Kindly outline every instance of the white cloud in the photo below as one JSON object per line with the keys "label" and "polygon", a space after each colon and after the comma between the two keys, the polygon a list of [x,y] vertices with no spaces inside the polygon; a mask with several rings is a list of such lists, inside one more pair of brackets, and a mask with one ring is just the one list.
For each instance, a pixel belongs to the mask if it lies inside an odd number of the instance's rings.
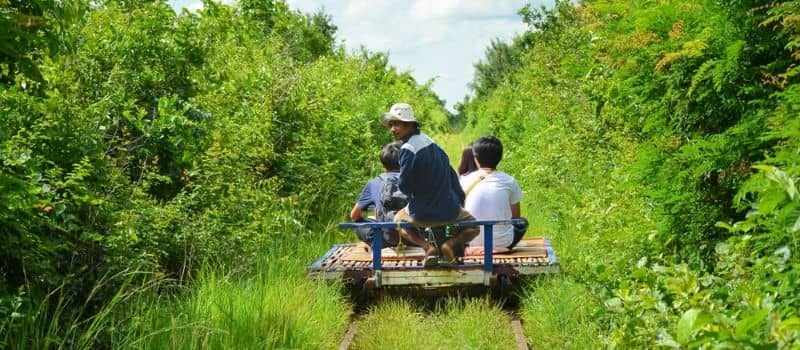
{"label": "white cloud", "polygon": [[502,6],[497,6],[495,2],[489,1],[450,0],[439,0],[435,1],[421,0],[416,0],[412,8],[412,15],[416,18],[421,20],[442,19],[447,19],[469,15],[476,15],[481,16],[500,13],[501,14],[507,14],[502,10]]}
{"label": "white cloud", "polygon": [[[191,12],[195,12],[198,10],[203,9],[203,5],[202,1],[196,0],[169,0],[168,2],[173,8],[178,9],[185,8]],[[215,0],[216,2],[228,5],[234,5],[236,2],[236,0]]]}
{"label": "white cloud", "polygon": [[376,21],[392,21],[398,18],[390,15],[397,12],[398,8],[402,13],[402,8],[406,6],[403,1],[382,1],[360,0],[353,0],[348,2],[343,14],[346,19],[363,18],[367,16],[379,15],[388,15],[384,18],[378,18],[378,16],[371,18]]}
{"label": "white cloud", "polygon": [[201,1],[197,1],[197,2],[192,3],[186,7],[191,12],[195,12],[198,10],[203,9],[203,4]]}

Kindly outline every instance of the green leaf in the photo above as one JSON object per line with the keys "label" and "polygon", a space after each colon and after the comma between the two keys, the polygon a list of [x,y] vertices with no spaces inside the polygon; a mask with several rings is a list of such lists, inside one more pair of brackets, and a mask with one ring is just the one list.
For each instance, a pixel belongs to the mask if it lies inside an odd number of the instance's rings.
{"label": "green leaf", "polygon": [[727,223],[721,221],[717,221],[714,226],[720,228],[722,228],[730,232],[735,232],[735,231],[734,227]]}
{"label": "green leaf", "polygon": [[676,349],[680,349],[680,344],[675,341],[667,331],[661,330],[658,335],[656,344],[660,346],[665,347]]}
{"label": "green leaf", "polygon": [[799,215],[797,219],[791,228],[789,230],[790,233],[794,233],[800,230],[800,217]]}
{"label": "green leaf", "polygon": [[677,332],[677,340],[682,344],[687,343],[691,335],[692,329],[698,314],[700,313],[700,309],[690,309],[685,312],[682,316],[677,325],[676,334]]}
{"label": "green leaf", "polygon": [[691,340],[692,334],[711,322],[711,318],[699,309],[694,308],[686,311],[678,322],[676,331],[678,343],[686,344]]}
{"label": "green leaf", "polygon": [[795,185],[793,178],[783,171],[775,167],[766,165],[756,165],[752,167],[763,171],[768,179],[778,184],[789,196],[793,200],[798,197],[798,191]]}
{"label": "green leaf", "polygon": [[750,338],[749,333],[757,328],[762,325],[767,318],[769,314],[769,310],[765,309],[761,309],[752,313],[737,323],[735,333],[735,338],[739,340],[745,340]]}
{"label": "green leaf", "polygon": [[774,212],[785,200],[786,196],[783,191],[779,191],[776,189],[772,189],[762,194],[757,206],[758,211],[763,214],[770,214]]}

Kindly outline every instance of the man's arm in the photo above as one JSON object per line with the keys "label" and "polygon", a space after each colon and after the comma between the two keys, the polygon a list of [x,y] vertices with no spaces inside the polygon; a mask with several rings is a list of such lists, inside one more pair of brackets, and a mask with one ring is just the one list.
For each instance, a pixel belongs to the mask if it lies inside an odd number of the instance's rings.
{"label": "man's arm", "polygon": [[363,208],[367,208],[370,204],[374,204],[371,197],[370,182],[368,182],[365,186],[359,198],[352,209],[350,213],[350,218],[354,221],[359,221],[363,220],[362,212]]}
{"label": "man's arm", "polygon": [[510,205],[511,210],[511,214],[512,218],[519,218],[521,217],[521,213],[520,204],[518,201],[517,203],[513,204]]}
{"label": "man's arm", "polygon": [[411,151],[401,148],[399,161],[400,167],[400,171],[398,177],[398,186],[402,193],[410,196],[415,193],[413,186],[414,182],[413,178],[415,174],[414,165],[415,155]]}
{"label": "man's arm", "polygon": [[523,193],[519,184],[516,180],[512,180],[511,193],[509,200],[511,209],[512,218],[521,218],[521,211],[520,206],[521,200],[523,196]]}
{"label": "man's arm", "polygon": [[363,220],[362,214],[362,210],[358,204],[357,202],[352,209],[350,213],[350,217],[352,221],[357,222]]}

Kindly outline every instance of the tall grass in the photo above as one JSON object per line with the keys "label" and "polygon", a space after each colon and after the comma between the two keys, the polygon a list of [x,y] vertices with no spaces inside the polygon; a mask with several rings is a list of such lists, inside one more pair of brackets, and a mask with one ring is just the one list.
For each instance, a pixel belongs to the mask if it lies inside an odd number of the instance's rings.
{"label": "tall grass", "polygon": [[527,340],[538,348],[551,349],[595,349],[601,347],[593,319],[600,305],[583,285],[572,282],[564,275],[540,278],[532,283],[525,298],[525,302],[521,312],[525,322],[523,326]]}
{"label": "tall grass", "polygon": [[[73,349],[106,348],[133,341],[135,334],[134,330],[127,326],[132,319],[122,311],[127,309],[129,305],[140,303],[140,299],[164,283],[164,279],[146,272],[131,268],[101,278],[84,301],[75,300],[65,283],[44,297],[40,303],[36,304],[24,301],[25,293],[13,297],[8,305],[12,308],[11,317],[0,320],[0,348],[15,349]],[[98,294],[107,293],[110,289],[114,292],[108,297],[98,298]],[[101,306],[93,304],[100,299],[105,300]]]}
{"label": "tall grass", "polygon": [[539,348],[580,349],[603,348],[603,333],[608,331],[599,322],[605,310],[602,298],[604,281],[623,271],[623,267],[634,263],[638,260],[641,249],[637,235],[649,226],[646,209],[638,209],[635,201],[625,202],[617,198],[616,211],[605,211],[606,215],[596,215],[591,213],[601,212],[603,198],[596,197],[583,201],[579,206],[564,209],[555,220],[546,217],[555,213],[535,209],[535,202],[527,201],[522,214],[533,213],[533,219],[529,218],[530,224],[528,235],[549,237],[560,262],[561,274],[540,278],[524,288],[522,307],[525,334],[530,343]]}
{"label": "tall grass", "polygon": [[358,328],[352,349],[509,349],[515,347],[514,338],[510,325],[510,319],[504,311],[487,298],[481,299],[467,299],[453,298],[441,300],[431,312],[427,312],[422,304],[408,299],[399,298],[383,300],[371,309],[358,323]]}
{"label": "tall grass", "polygon": [[[315,227],[312,231],[318,232],[319,241],[295,240],[276,243],[256,262],[244,262],[227,270],[211,263],[201,268],[197,276],[183,291],[164,293],[167,289],[174,289],[174,283],[152,274],[130,269],[102,279],[94,288],[86,301],[75,301],[64,287],[56,289],[36,305],[25,301],[25,294],[9,300],[0,300],[0,307],[10,309],[9,317],[0,321],[0,348],[17,349],[88,349],[92,348],[131,349],[186,349],[209,348],[242,349],[290,348],[297,349],[326,349],[335,347],[343,334],[352,309],[340,291],[340,285],[309,279],[304,269],[328,248],[332,240],[340,240],[339,234],[328,224],[325,228]],[[95,298],[98,294],[110,292],[110,297]],[[102,305],[94,305],[93,300],[106,300]]]}
{"label": "tall grass", "polygon": [[[553,349],[591,349],[602,348],[597,336],[598,330],[593,316],[603,307],[585,285],[573,281],[570,276],[571,270],[587,266],[577,262],[581,257],[594,256],[591,251],[598,248],[598,244],[581,235],[568,217],[555,220],[548,216],[553,214],[535,208],[536,200],[525,200],[522,216],[528,216],[529,223],[528,236],[545,236],[550,239],[561,265],[561,273],[553,276],[543,276],[535,279],[523,287],[521,313],[526,340],[536,348]],[[537,196],[536,191],[528,191],[530,195]]]}
{"label": "tall grass", "polygon": [[189,349],[206,348],[251,349],[287,348],[298,349],[324,349],[333,348],[343,335],[352,309],[340,292],[341,286],[307,278],[304,268],[319,255],[321,243],[296,242],[279,245],[265,255],[246,273],[227,274],[218,268],[208,266],[203,268],[190,291],[177,297],[155,303],[147,311],[148,324],[139,325],[139,339],[131,344],[132,348],[147,349]]}

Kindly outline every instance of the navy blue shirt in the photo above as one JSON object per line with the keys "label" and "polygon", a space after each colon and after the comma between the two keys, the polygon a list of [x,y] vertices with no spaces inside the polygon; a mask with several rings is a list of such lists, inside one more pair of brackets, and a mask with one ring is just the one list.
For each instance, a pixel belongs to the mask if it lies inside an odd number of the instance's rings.
{"label": "navy blue shirt", "polygon": [[383,209],[380,198],[383,185],[383,180],[381,176],[387,177],[390,176],[398,176],[400,172],[394,171],[389,171],[368,181],[361,194],[357,203],[358,207],[363,210],[367,209],[370,205],[374,205],[376,210],[376,215],[382,213]]}
{"label": "navy blue shirt", "polygon": [[426,135],[415,129],[413,133],[403,140],[400,153],[400,164],[399,187],[401,191],[409,196],[409,214],[415,221],[434,222],[445,222],[454,221],[458,216],[463,205],[465,197],[456,173],[450,165],[449,159],[445,152]]}

